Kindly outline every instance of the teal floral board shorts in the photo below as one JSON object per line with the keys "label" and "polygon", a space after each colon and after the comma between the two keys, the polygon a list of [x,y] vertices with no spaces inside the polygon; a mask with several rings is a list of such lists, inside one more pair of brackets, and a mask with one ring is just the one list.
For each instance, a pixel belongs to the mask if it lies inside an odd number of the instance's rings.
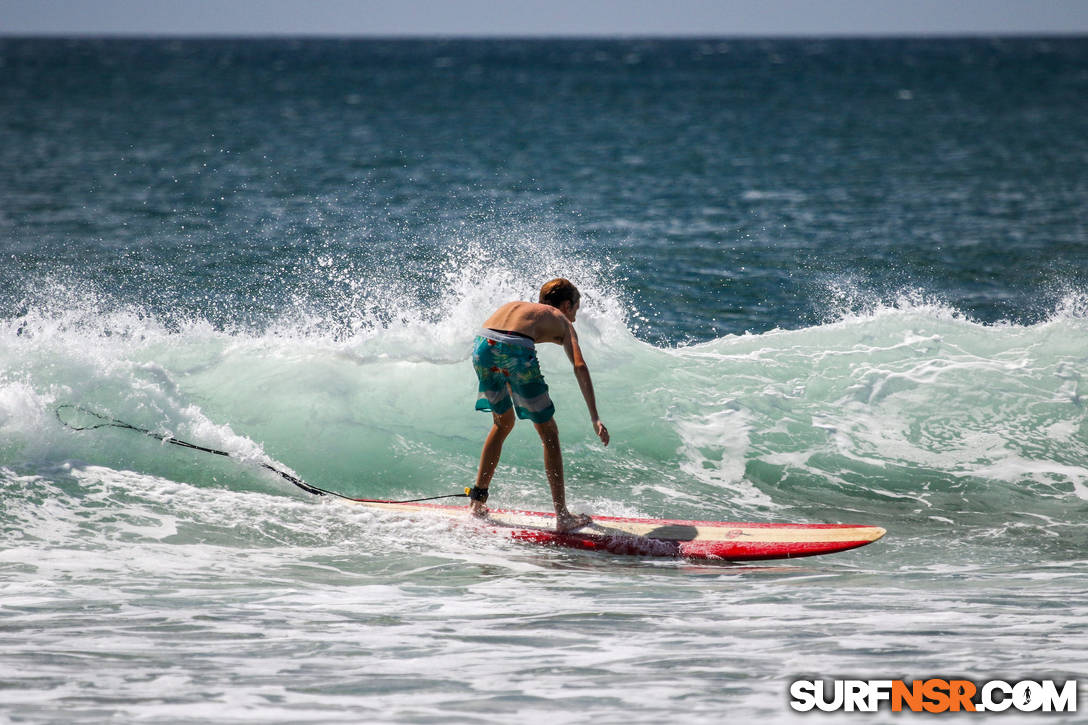
{"label": "teal floral board shorts", "polygon": [[478,396],[475,406],[476,410],[489,411],[501,415],[513,405],[517,416],[535,423],[546,423],[554,416],[554,407],[548,392],[548,387],[540,371],[533,340],[484,328],[475,339],[473,349],[473,365],[479,381]]}

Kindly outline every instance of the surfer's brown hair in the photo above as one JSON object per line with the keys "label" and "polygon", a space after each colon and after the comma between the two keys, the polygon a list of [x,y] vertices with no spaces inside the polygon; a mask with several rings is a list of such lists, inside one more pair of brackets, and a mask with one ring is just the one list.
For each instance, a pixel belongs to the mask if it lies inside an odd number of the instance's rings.
{"label": "surfer's brown hair", "polygon": [[571,282],[564,278],[557,278],[547,282],[541,287],[539,295],[539,303],[546,304],[557,308],[565,301],[569,301],[573,304],[577,304],[580,300],[581,294],[577,287]]}

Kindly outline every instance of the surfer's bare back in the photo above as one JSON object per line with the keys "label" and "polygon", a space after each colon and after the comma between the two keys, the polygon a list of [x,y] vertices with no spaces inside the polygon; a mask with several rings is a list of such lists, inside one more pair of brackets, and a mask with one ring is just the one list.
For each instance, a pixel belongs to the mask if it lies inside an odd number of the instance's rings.
{"label": "surfer's bare back", "polygon": [[569,281],[558,277],[541,286],[538,303],[517,301],[504,304],[486,320],[474,344],[473,363],[479,382],[476,410],[493,412],[493,424],[484,444],[475,484],[470,493],[472,513],[486,516],[487,489],[499,460],[503,443],[514,426],[516,418],[532,420],[543,443],[545,467],[557,518],[557,531],[564,533],[583,527],[592,521],[587,514],[571,514],[566,505],[562,457],[553,405],[536,356],[535,344],[546,342],[562,345],[571,362],[587,406],[595,433],[607,447],[610,435],[599,418],[589,370],[582,356],[574,326],[580,303],[580,291]]}

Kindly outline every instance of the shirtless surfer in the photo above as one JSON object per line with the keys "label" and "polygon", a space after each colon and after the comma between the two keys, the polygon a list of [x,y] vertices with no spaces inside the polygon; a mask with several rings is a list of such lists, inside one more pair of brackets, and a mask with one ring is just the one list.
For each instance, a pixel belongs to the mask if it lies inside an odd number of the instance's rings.
{"label": "shirtless surfer", "polygon": [[564,533],[583,527],[592,521],[589,515],[574,515],[566,507],[562,457],[553,405],[536,356],[535,343],[546,342],[562,345],[571,362],[587,406],[595,433],[607,447],[610,435],[599,419],[589,370],[582,356],[573,324],[580,305],[580,292],[569,280],[558,278],[545,283],[540,290],[539,303],[517,301],[504,304],[486,320],[474,344],[473,365],[479,380],[477,410],[493,412],[493,424],[484,444],[475,485],[470,492],[472,513],[479,516],[486,516],[487,490],[499,460],[503,443],[515,424],[515,417],[532,420],[543,443],[545,468],[557,517],[557,531]]}

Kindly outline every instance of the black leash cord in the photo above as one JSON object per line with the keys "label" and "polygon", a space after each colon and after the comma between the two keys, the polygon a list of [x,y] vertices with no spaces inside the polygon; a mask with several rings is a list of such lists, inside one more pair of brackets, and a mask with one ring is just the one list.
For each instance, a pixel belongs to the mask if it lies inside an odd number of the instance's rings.
{"label": "black leash cord", "polygon": [[[62,425],[76,431],[90,430],[107,427],[113,427],[131,430],[141,433],[157,440],[190,449],[231,458],[236,457],[229,452],[198,445],[169,436],[157,433],[101,414],[82,406],[70,404],[61,404],[55,410],[56,417]],[[349,500],[357,500],[348,496],[311,485],[293,475],[264,462],[258,462],[259,466],[277,474],[306,492],[316,495],[330,495]],[[104,422],[88,426],[76,426],[64,420],[60,411],[67,408],[73,409],[94,417]],[[462,493],[400,501],[392,501],[388,503],[409,503],[456,497],[467,497],[468,493]]]}

